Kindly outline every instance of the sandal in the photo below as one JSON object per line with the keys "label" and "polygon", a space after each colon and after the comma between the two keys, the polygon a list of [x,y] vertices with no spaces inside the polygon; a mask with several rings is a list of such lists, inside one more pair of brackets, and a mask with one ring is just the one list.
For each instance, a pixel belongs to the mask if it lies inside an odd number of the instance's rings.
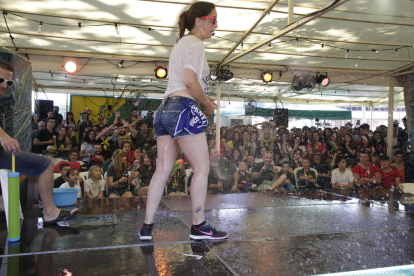
{"label": "sandal", "polygon": [[61,208],[60,213],[56,219],[52,221],[44,221],[43,224],[45,226],[53,225],[57,223],[57,222],[69,220],[70,219],[77,215],[79,212],[78,210],[74,212],[71,215],[70,210],[62,209]]}

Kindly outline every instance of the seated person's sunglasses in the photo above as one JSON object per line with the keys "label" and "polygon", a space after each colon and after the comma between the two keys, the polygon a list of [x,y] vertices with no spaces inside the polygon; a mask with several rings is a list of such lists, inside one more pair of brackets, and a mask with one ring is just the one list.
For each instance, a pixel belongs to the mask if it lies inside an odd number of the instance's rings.
{"label": "seated person's sunglasses", "polygon": [[13,80],[9,80],[2,78],[0,78],[0,84],[2,84],[6,81],[7,86],[11,87],[14,83],[14,81]]}

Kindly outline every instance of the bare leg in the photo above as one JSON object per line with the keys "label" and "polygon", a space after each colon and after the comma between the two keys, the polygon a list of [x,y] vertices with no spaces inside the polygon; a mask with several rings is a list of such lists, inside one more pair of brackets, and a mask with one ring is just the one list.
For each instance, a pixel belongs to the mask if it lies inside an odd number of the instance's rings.
{"label": "bare leg", "polygon": [[122,196],[123,197],[133,197],[132,193],[128,191],[129,192],[125,192]]}
{"label": "bare leg", "polygon": [[[54,183],[53,179],[54,165],[52,161],[49,166],[38,178],[37,184],[38,188],[42,201],[44,213],[44,221],[51,221],[57,218],[60,212],[60,210],[54,205],[53,198],[53,191]],[[71,213],[76,212],[78,208],[71,210]]]}
{"label": "bare leg", "polygon": [[159,205],[162,196],[164,192],[166,183],[170,175],[176,160],[178,152],[178,146],[177,141],[173,140],[169,135],[157,136],[157,153],[158,161],[156,170],[152,178],[148,189],[148,193],[146,209],[145,224],[152,224],[154,221],[154,217]]}
{"label": "bare leg", "polygon": [[281,176],[273,183],[271,187],[272,189],[276,189],[279,186],[285,181],[286,177],[286,175],[283,175]]}
{"label": "bare leg", "polygon": [[119,198],[119,196],[113,193],[109,195],[109,198]]}
{"label": "bare leg", "polygon": [[207,180],[210,166],[208,149],[204,132],[198,134],[177,138],[177,141],[191,165],[193,172],[193,177],[191,183],[191,195],[193,215],[193,224],[196,225],[202,223],[205,219],[204,211],[207,192]]}

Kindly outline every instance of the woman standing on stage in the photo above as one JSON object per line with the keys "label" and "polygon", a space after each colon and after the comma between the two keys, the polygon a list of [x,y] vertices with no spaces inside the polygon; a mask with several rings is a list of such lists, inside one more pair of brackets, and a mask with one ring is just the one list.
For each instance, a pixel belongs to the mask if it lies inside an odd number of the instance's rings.
{"label": "woman standing on stage", "polygon": [[[169,61],[169,80],[163,101],[155,114],[154,119],[155,136],[157,137],[157,151],[158,161],[156,169],[149,186],[145,221],[139,233],[140,240],[151,240],[154,226],[154,217],[161,199],[167,180],[170,175],[176,160],[179,148],[182,149],[193,169],[193,176],[191,184],[191,194],[193,217],[190,238],[195,239],[223,239],[227,237],[227,233],[219,231],[205,221],[205,203],[207,192],[207,179],[209,171],[209,155],[206,138],[204,131],[207,126],[207,118],[213,115],[217,106],[213,99],[207,97],[210,72],[205,55],[203,40],[211,38],[217,26],[217,13],[214,4],[207,2],[194,2],[189,9],[181,14],[179,18],[179,33],[178,40],[171,53]],[[204,108],[202,113],[198,107],[201,102]],[[187,28],[190,33],[185,34]]]}

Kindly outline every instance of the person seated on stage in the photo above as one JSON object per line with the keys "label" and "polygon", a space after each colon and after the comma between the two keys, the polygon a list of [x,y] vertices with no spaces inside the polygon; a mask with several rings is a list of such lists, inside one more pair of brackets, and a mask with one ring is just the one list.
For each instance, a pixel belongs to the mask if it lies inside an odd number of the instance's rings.
{"label": "person seated on stage", "polygon": [[[81,188],[79,182],[79,172],[78,170],[73,168],[69,168],[66,172],[66,177],[67,181],[60,186],[59,188]],[[79,190],[77,196],[77,198],[81,198],[82,196],[81,190]]]}
{"label": "person seated on stage", "polygon": [[[137,192],[138,197],[139,196],[146,196],[148,192],[149,185],[152,177],[156,170],[156,157],[154,152],[150,150],[146,151],[144,155],[143,162],[137,170],[134,175],[135,175],[134,179],[138,177],[141,181],[141,186]],[[134,180],[133,183],[137,188],[137,184]]]}
{"label": "person seated on stage", "polygon": [[231,187],[231,192],[238,192],[240,191],[245,192],[249,191],[249,188],[253,188],[251,184],[253,183],[253,179],[251,174],[248,170],[247,168],[248,168],[247,162],[243,161],[239,161],[239,170],[234,173],[234,184],[232,188]]}
{"label": "person seated on stage", "polygon": [[297,173],[298,182],[296,186],[298,191],[299,190],[313,190],[317,189],[316,182],[317,184],[317,177],[314,171],[310,170],[310,168],[311,162],[309,158],[303,158],[302,161],[302,169],[298,170]]}
{"label": "person seated on stage", "polygon": [[255,183],[258,185],[258,191],[264,191],[269,188],[270,188],[274,181],[276,180],[278,171],[277,170],[276,166],[272,165],[273,159],[273,153],[269,151],[268,151],[264,153],[263,162],[259,163],[256,164],[252,171],[253,181]]}
{"label": "person seated on stage", "polygon": [[102,169],[101,167],[97,165],[93,165],[89,170],[88,178],[84,183],[84,187],[85,197],[88,198],[103,198],[103,193],[105,189],[105,182],[102,177]]}
{"label": "person seated on stage", "polygon": [[355,165],[352,170],[355,180],[355,186],[358,188],[375,188],[380,185],[382,181],[382,177],[381,175],[380,168],[370,162],[370,155],[366,152],[360,152],[360,162]]}
{"label": "person seated on stage", "polygon": [[72,167],[68,164],[66,163],[62,163],[64,164],[60,164],[59,168],[60,170],[61,176],[57,177],[54,181],[54,188],[58,188],[64,183],[67,181],[66,176],[66,171]]}
{"label": "person seated on stage", "polygon": [[380,164],[382,180],[380,187],[384,188],[388,188],[395,189],[395,188],[400,189],[400,181],[401,177],[397,170],[391,167],[391,165],[390,160],[388,156],[381,156]]}
{"label": "person seated on stage", "polygon": [[167,181],[167,195],[171,196],[180,195],[186,195],[185,190],[185,179],[186,173],[185,168],[183,164],[183,160],[182,159],[178,159],[170,176]]}
{"label": "person seated on stage", "polygon": [[290,168],[289,162],[285,161],[282,163],[282,167],[280,172],[278,172],[276,181],[274,182],[270,188],[265,191],[272,191],[276,189],[276,188],[281,191],[283,191],[290,192],[295,190],[295,183],[296,183],[294,175],[291,171],[291,166]]}
{"label": "person seated on stage", "polygon": [[128,174],[128,166],[125,154],[123,150],[117,149],[119,150],[114,151],[112,158],[113,160],[111,164],[109,165],[107,173],[107,179],[109,191],[108,190],[109,198],[128,197],[132,197],[134,188],[137,185],[132,183],[132,175],[131,178]]}
{"label": "person seated on stage", "polygon": [[338,168],[334,169],[332,173],[331,181],[333,190],[334,189],[350,189],[354,188],[354,182],[355,180],[352,171],[347,169],[347,160],[348,159],[343,156],[339,156],[341,157],[337,157],[336,161]]}
{"label": "person seated on stage", "polygon": [[405,183],[405,178],[404,163],[403,158],[404,160],[404,152],[402,151],[396,151],[395,154],[395,162],[390,166],[393,168],[397,170],[397,171],[400,175],[400,183]]}
{"label": "person seated on stage", "polygon": [[102,155],[102,145],[100,144],[95,144],[94,147],[94,151],[92,157],[91,155],[91,160],[89,164],[92,165],[96,165],[103,166],[105,159],[104,155]]}
{"label": "person seated on stage", "polygon": [[310,167],[316,169],[318,173],[317,182],[319,186],[323,189],[330,189],[331,187],[331,172],[330,167],[326,162],[321,160],[321,153],[318,149],[313,152],[314,159],[311,163]]}

